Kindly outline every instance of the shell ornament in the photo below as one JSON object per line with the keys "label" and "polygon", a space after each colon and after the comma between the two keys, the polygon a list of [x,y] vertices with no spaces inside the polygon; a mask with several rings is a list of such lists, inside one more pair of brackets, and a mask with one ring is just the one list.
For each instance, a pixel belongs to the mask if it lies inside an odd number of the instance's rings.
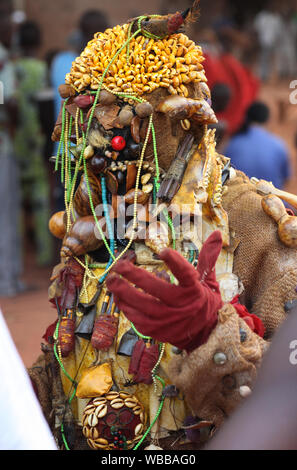
{"label": "shell ornament", "polygon": [[144,409],[142,405],[135,396],[125,392],[110,392],[100,397],[95,398],[90,401],[84,410],[82,421],[83,429],[83,434],[86,438],[87,442],[91,449],[96,450],[109,450],[132,449],[142,438],[145,430],[146,416]]}

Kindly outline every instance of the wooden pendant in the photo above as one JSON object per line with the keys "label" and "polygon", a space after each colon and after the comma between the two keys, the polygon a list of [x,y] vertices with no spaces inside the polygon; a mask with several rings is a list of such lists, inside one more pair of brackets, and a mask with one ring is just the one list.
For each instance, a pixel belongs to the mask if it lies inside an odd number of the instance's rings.
{"label": "wooden pendant", "polygon": [[295,208],[297,209],[297,195],[281,190],[273,186],[273,184],[268,182],[268,181],[263,180],[259,180],[255,178],[251,178],[251,182],[255,185],[258,193],[264,196],[271,194],[277,196],[281,199],[285,201]]}
{"label": "wooden pendant", "polygon": [[70,353],[74,348],[75,344],[75,334],[74,336],[76,320],[75,317],[75,312],[72,310],[68,310],[66,314],[62,317],[61,322],[59,329],[59,333],[58,338],[62,357],[68,357]]}
{"label": "wooden pendant", "polygon": [[[95,220],[93,216],[86,216],[78,219],[72,226],[70,230],[66,235],[63,241],[63,245],[61,251],[61,257],[80,256],[86,254],[99,248],[103,245],[103,241],[97,237],[96,224]],[[104,233],[105,230],[105,223],[102,229]],[[98,217],[99,222],[102,218]]]}
{"label": "wooden pendant", "polygon": [[176,154],[165,177],[160,186],[157,196],[160,199],[164,202],[170,202],[177,192],[182,182],[187,166],[192,155],[195,150],[193,146],[194,142],[194,137],[190,132],[180,144]]}
{"label": "wooden pendant", "polygon": [[107,171],[106,174],[106,184],[108,189],[111,193],[112,195],[116,195],[118,191],[118,183],[117,179],[115,175],[109,171]]}
{"label": "wooden pendant", "polygon": [[213,124],[218,122],[214,112],[208,103],[204,100],[198,100],[187,98],[177,95],[173,95],[168,97],[163,101],[159,104],[156,110],[163,113],[167,114],[171,119],[182,120],[191,118],[199,122],[207,124]]}
{"label": "wooden pendant", "polygon": [[128,105],[123,107],[118,116],[118,118],[120,125],[124,127],[132,125],[131,124],[132,120],[134,116],[131,106]]}
{"label": "wooden pendant", "polygon": [[140,143],[140,132],[141,118],[140,120],[139,116],[136,116],[132,119],[131,124],[131,134],[134,141],[135,142],[138,144]]}
{"label": "wooden pendant", "polygon": [[158,221],[151,223],[148,227],[146,236],[145,245],[149,247],[152,251],[158,254],[159,253],[170,245],[171,237],[170,231],[168,225],[161,222]]}
{"label": "wooden pendant", "polygon": [[262,198],[262,207],[266,214],[273,218],[278,225],[278,234],[281,241],[287,246],[291,248],[297,248],[297,217],[288,215],[285,207],[282,201],[277,196],[271,195]]}
{"label": "wooden pendant", "polygon": [[135,187],[137,173],[137,169],[135,164],[128,164],[127,167],[126,186],[126,192],[130,191],[133,187]]}
{"label": "wooden pendant", "polygon": [[49,229],[52,234],[57,238],[59,239],[63,239],[66,233],[66,226],[64,220],[64,216],[65,212],[63,211],[59,211],[54,214],[51,218],[49,222]]}
{"label": "wooden pendant", "polygon": [[[144,204],[148,201],[150,194],[143,191],[139,189],[137,192],[137,203],[140,204]],[[124,197],[125,203],[129,205],[134,203],[135,197],[135,188],[134,188],[132,189],[131,189],[126,193]]]}

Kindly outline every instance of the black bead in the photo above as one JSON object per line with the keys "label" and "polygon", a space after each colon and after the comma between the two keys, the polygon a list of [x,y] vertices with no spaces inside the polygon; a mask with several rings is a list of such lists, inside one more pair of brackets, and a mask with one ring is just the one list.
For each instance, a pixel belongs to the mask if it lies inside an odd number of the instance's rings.
{"label": "black bead", "polygon": [[134,156],[138,156],[140,152],[140,145],[136,143],[132,140],[129,140],[127,146],[128,149],[130,154]]}
{"label": "black bead", "polygon": [[242,343],[246,341],[247,337],[247,333],[244,329],[240,328],[240,342]]}
{"label": "black bead", "polygon": [[290,312],[293,308],[297,308],[297,299],[293,300],[291,300],[286,302],[284,306],[284,308],[286,313],[290,313]]}

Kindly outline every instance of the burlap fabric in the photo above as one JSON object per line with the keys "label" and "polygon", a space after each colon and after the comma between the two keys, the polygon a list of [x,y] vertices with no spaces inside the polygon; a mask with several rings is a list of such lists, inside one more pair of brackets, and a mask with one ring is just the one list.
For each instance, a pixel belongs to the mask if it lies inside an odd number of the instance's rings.
{"label": "burlap fabric", "polygon": [[[173,121],[168,115],[158,112],[154,114],[154,121],[153,119],[156,135],[157,147],[159,164],[161,168],[167,171],[181,141],[185,138],[188,133],[182,127],[180,121]],[[160,103],[160,102],[168,97],[167,89],[160,88],[147,95],[144,95],[144,98],[151,103],[155,110]],[[187,86],[190,98],[202,99],[202,93],[199,84],[188,84]],[[202,137],[203,131],[203,126],[199,123],[191,122],[191,134],[192,132],[199,142]],[[152,162],[154,161],[153,143],[150,141],[147,147],[145,155],[145,160]],[[143,124],[140,134],[143,142],[144,141],[147,127],[147,123]]]}
{"label": "burlap fabric", "polygon": [[[261,362],[263,353],[268,347],[268,343],[252,331],[238,315],[232,304],[226,304],[220,311],[218,315],[218,324],[211,334],[207,343],[199,347],[189,355],[184,354],[171,363],[171,378],[177,387],[184,393],[186,401],[192,410],[193,414],[204,420],[212,422],[215,428],[219,427],[225,419],[243,399],[240,393],[240,386],[246,386],[251,387],[257,375],[257,370]],[[225,364],[217,364],[214,356],[218,353],[223,353],[226,358]],[[240,330],[245,332],[245,338],[242,343],[241,339]]]}
{"label": "burlap fabric", "polygon": [[230,230],[234,234],[235,240],[239,243],[234,254],[234,272],[241,280],[245,289],[241,296],[241,301],[251,313],[258,315],[262,320],[266,329],[266,337],[270,337],[276,328],[281,324],[285,317],[284,303],[297,298],[296,288],[297,284],[297,251],[284,245],[279,239],[277,232],[277,225],[263,210],[261,204],[262,197],[257,192],[255,187],[243,173],[237,171],[237,176],[226,184],[228,190],[223,199],[223,206],[228,214]]}

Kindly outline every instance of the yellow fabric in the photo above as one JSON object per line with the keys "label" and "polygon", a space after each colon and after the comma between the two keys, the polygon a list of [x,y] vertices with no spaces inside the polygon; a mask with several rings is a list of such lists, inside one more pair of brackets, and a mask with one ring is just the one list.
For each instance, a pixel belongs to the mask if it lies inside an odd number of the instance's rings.
{"label": "yellow fabric", "polygon": [[87,368],[82,372],[82,376],[77,388],[76,395],[79,398],[94,398],[103,395],[108,392],[111,388],[113,383],[110,364],[105,363],[104,364]]}

